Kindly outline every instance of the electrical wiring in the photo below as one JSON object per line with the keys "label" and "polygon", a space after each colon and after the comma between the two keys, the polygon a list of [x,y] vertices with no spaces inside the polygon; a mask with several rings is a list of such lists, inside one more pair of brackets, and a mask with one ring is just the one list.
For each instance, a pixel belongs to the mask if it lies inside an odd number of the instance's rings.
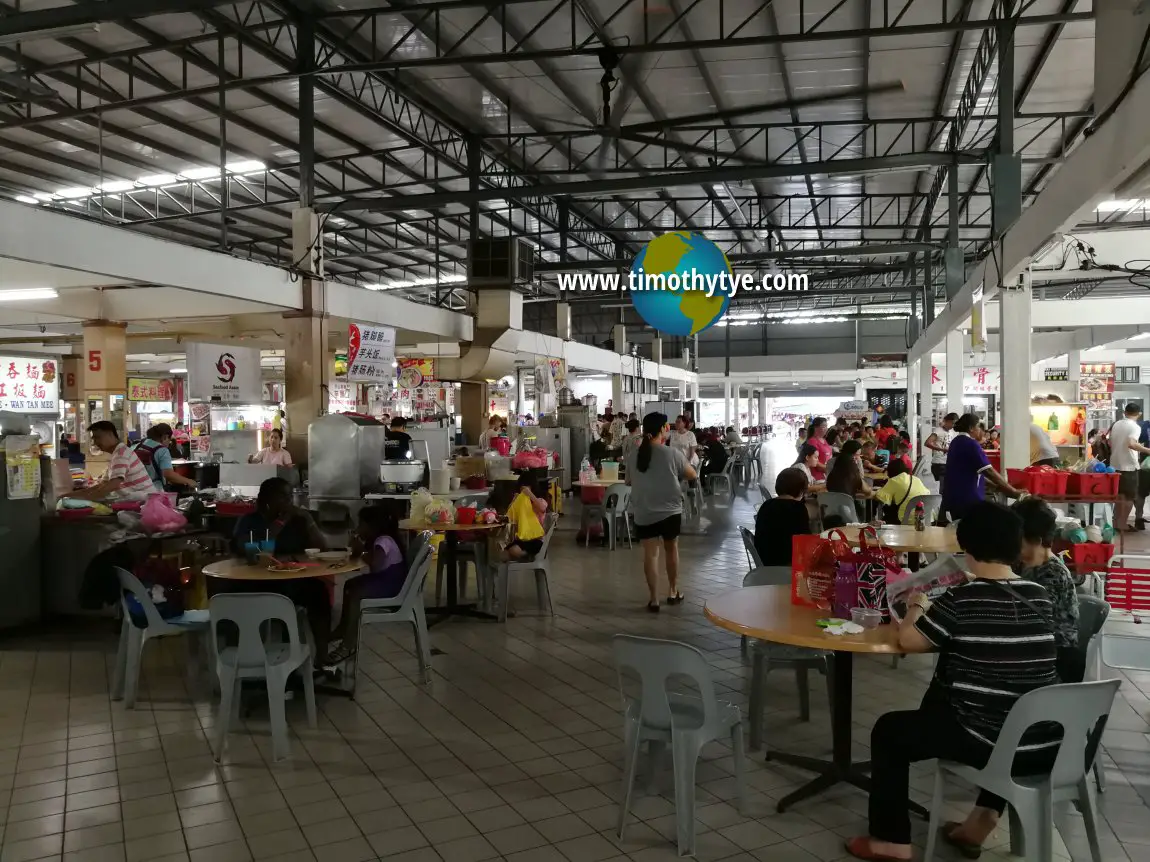
{"label": "electrical wiring", "polygon": [[293,262],[289,268],[289,278],[293,283],[299,280],[302,273],[300,269],[301,265],[310,258],[317,247],[323,240],[323,232],[327,221],[331,214],[329,213],[320,214],[316,233],[299,259]]}
{"label": "electrical wiring", "polygon": [[1088,138],[1099,130],[1114,114],[1121,105],[1126,100],[1143,73],[1142,66],[1150,39],[1150,24],[1148,24],[1144,33],[1136,60],[1125,85],[1118,95],[1105,110],[1083,129],[1083,137]]}

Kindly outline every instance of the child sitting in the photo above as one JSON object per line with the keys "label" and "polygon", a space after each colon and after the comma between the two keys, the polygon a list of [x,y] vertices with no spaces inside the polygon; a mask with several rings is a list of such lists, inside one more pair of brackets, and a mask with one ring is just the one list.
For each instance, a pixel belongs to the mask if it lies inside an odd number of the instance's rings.
{"label": "child sitting", "polygon": [[361,510],[357,528],[352,540],[353,553],[360,557],[369,568],[369,573],[349,580],[344,584],[341,620],[331,637],[342,642],[339,647],[328,656],[324,663],[330,665],[345,661],[356,653],[358,644],[360,602],[366,598],[390,598],[399,595],[407,575],[407,568],[398,539],[398,521],[394,513],[382,507],[370,506]]}
{"label": "child sitting", "polygon": [[[543,525],[543,519],[548,507],[546,500],[537,497],[531,488],[532,480],[526,477],[520,477],[515,481],[513,497],[505,510],[505,514],[509,521],[510,539],[501,551],[502,561],[515,561],[533,557],[541,551],[545,532]],[[493,504],[496,509],[501,510],[497,502]],[[493,498],[500,495],[493,493]]]}

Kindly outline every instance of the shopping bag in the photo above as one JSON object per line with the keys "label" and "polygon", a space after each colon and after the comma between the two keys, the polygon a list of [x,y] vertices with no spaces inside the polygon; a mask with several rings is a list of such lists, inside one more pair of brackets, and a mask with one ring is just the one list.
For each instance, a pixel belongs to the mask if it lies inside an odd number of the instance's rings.
{"label": "shopping bag", "polygon": [[890,622],[890,610],[887,598],[887,578],[889,574],[897,578],[901,573],[897,553],[890,549],[882,547],[874,530],[868,527],[860,532],[856,571],[857,577],[855,607],[867,608],[878,610],[883,615],[883,622]]}
{"label": "shopping bag", "polygon": [[167,494],[161,493],[150,494],[141,510],[141,525],[148,533],[169,532],[175,532],[184,528],[187,524],[187,518],[175,508]]}
{"label": "shopping bag", "polygon": [[839,559],[848,557],[852,552],[841,531],[833,530],[827,539],[817,535],[795,535],[792,541],[792,574],[791,597],[792,604],[829,610],[835,601],[837,565]]}

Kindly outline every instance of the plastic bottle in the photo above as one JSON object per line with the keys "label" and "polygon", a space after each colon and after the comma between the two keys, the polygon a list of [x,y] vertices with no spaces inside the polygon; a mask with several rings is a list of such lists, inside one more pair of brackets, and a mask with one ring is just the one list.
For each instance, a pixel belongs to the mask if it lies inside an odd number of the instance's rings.
{"label": "plastic bottle", "polygon": [[924,531],[926,526],[925,517],[925,510],[922,502],[918,502],[915,506],[913,519],[914,525],[916,531]]}

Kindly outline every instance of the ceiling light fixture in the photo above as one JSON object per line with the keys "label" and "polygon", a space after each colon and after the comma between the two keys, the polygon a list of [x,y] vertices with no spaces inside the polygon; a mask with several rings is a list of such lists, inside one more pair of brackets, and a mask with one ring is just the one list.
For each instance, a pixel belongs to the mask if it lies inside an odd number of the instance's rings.
{"label": "ceiling light fixture", "polygon": [[179,176],[184,179],[194,181],[201,180],[205,180],[213,178],[219,178],[221,172],[218,167],[190,167],[179,170]]}
{"label": "ceiling light fixture", "polygon": [[1114,199],[1100,202],[1096,207],[1096,211],[1101,212],[1116,212],[1133,209],[1143,205],[1144,201],[1141,199]]}
{"label": "ceiling light fixture", "polygon": [[188,369],[180,367],[175,368],[170,368],[167,373],[176,374],[186,374]]}
{"label": "ceiling light fixture", "polygon": [[17,301],[23,301],[47,299],[54,299],[58,297],[57,290],[50,288],[33,288],[27,289],[0,290],[0,302]]}
{"label": "ceiling light fixture", "polygon": [[16,195],[15,200],[22,203],[35,205],[41,203],[38,199],[34,197],[26,195]]}
{"label": "ceiling light fixture", "polygon": [[92,195],[93,189],[89,187],[71,187],[57,190],[56,196],[66,200],[71,199],[78,199]]}
{"label": "ceiling light fixture", "polygon": [[131,190],[135,187],[135,182],[124,180],[114,180],[102,184],[97,188],[104,193],[119,193]]}
{"label": "ceiling light fixture", "polygon": [[137,178],[136,183],[142,186],[148,187],[168,185],[178,183],[179,179],[175,174],[165,173],[158,174],[146,175]]}
{"label": "ceiling light fixture", "polygon": [[28,32],[12,33],[0,36],[0,46],[14,45],[28,42],[98,33],[100,29],[99,23],[92,22],[83,24],[63,26],[51,28],[45,28]]}
{"label": "ceiling light fixture", "polygon": [[257,160],[241,160],[235,162],[227,163],[225,166],[228,172],[239,174],[261,172],[266,170],[266,164]]}

